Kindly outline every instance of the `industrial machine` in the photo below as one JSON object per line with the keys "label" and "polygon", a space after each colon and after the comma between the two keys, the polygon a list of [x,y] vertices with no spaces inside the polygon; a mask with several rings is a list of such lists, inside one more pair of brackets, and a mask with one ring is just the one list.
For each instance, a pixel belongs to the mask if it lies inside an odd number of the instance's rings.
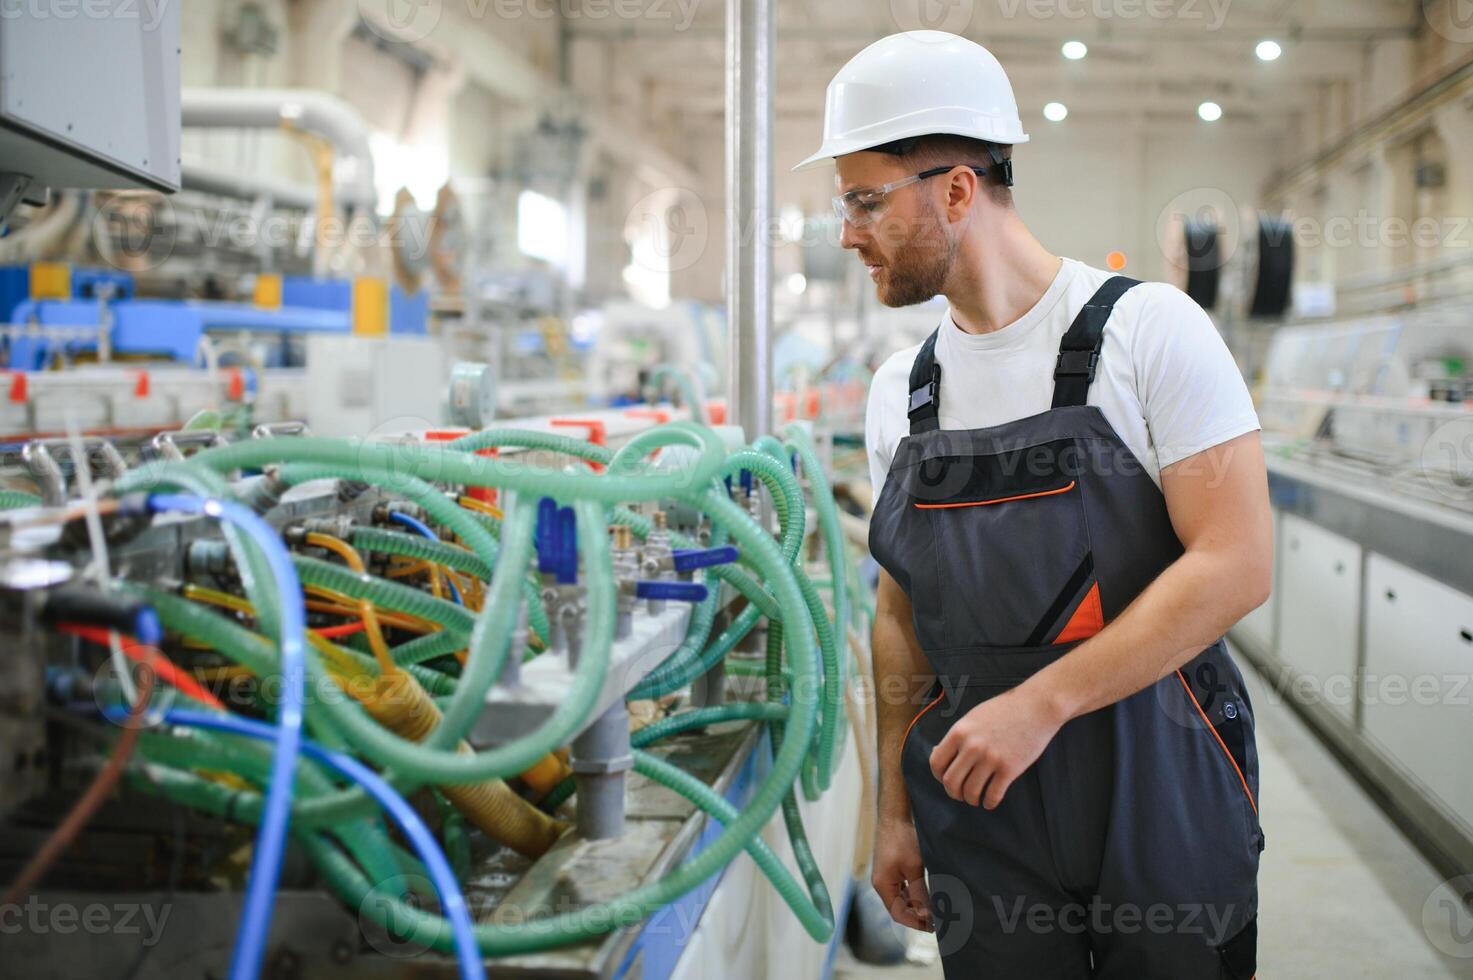
{"label": "industrial machine", "polygon": [[[452,194],[428,218],[406,205],[380,223],[365,125],[343,103],[317,92],[179,90],[179,5],[142,6],[149,19],[6,16],[0,30],[1,124],[0,223],[0,630],[0,889],[0,977],[398,977],[693,978],[826,975],[869,844],[856,813],[871,810],[871,710],[855,689],[867,662],[867,593],[830,488],[828,413],[850,430],[863,393],[850,378],[807,378],[781,398],[777,433],[741,432],[694,363],[716,357],[709,310],[610,310],[619,365],[582,366],[578,323],[567,329],[537,275],[458,266],[465,230]],[[180,164],[183,127],[278,129],[309,145],[319,181],[312,191]],[[431,221],[427,254],[405,249],[404,223]],[[339,217],[367,243],[340,247],[321,230]],[[230,235],[239,222],[280,234]],[[517,346],[533,323],[541,344]]]}
{"label": "industrial machine", "polygon": [[1276,587],[1270,602],[1239,624],[1232,638],[1349,763],[1424,850],[1450,873],[1473,862],[1473,785],[1467,778],[1473,747],[1473,697],[1466,682],[1473,645],[1473,425],[1465,306],[1431,304],[1393,315],[1286,326],[1273,335],[1258,401],[1264,428],[1276,529]]}
{"label": "industrial machine", "polygon": [[[0,930],[0,974],[63,978],[108,961],[130,976],[222,975],[232,956],[273,976],[474,976],[489,955],[501,976],[715,976],[703,949],[722,949],[733,977],[782,952],[769,973],[821,974],[864,842],[854,839],[861,756],[850,743],[867,714],[854,696],[864,602],[817,448],[804,424],[746,446],[739,431],[681,422],[669,406],[468,430],[433,430],[347,440],[278,433],[228,443],[218,432],[165,434],[135,457],[102,440],[31,442],[23,452],[64,489],[53,506],[15,489],[0,498],[0,608],[13,642],[5,645],[0,750],[13,771],[0,796],[0,879],[13,883],[1,906],[35,910],[44,927]],[[103,930],[79,936],[48,926],[47,910],[70,906],[149,909],[150,933]],[[795,915],[762,914],[773,897],[749,882],[754,868],[770,878]],[[57,458],[83,459],[66,480]]]}

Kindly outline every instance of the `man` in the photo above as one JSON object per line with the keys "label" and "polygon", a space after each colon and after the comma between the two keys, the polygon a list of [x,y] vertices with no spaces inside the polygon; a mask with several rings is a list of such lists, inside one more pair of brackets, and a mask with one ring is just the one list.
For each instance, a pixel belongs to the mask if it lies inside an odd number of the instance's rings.
{"label": "man", "polygon": [[[1174,287],[1125,279],[1048,253],[1012,207],[1012,145],[1026,142],[1009,81],[993,55],[974,43],[934,31],[883,38],[856,56],[829,85],[823,147],[801,167],[835,160],[844,246],[859,252],[884,303],[898,307],[945,295],[951,309],[925,344],[894,354],[873,379],[866,434],[877,498],[869,542],[882,570],[873,643],[879,710],[880,813],[872,882],[899,923],[937,932],[948,978],[1252,979],[1256,964],[1256,878],[1261,845],[1251,704],[1220,636],[1269,595],[1272,542],[1266,475],[1253,403],[1232,358],[1204,312]],[[897,678],[929,688],[926,699],[893,697]]]}

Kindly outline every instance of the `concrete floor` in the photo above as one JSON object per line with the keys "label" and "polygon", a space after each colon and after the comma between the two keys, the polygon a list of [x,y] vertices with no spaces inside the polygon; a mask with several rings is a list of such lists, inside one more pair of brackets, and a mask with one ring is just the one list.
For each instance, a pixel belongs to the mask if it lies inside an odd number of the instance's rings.
{"label": "concrete floor", "polygon": [[[1339,980],[1424,980],[1473,977],[1473,927],[1453,933],[1444,927],[1441,945],[1462,955],[1454,958],[1433,947],[1422,924],[1425,908],[1435,923],[1441,878],[1420,856],[1283,702],[1252,672],[1247,677],[1257,714],[1261,769],[1262,819],[1267,840],[1260,875],[1260,977],[1289,979],[1332,978]],[[929,936],[914,936],[912,964],[894,968],[862,966],[842,950],[835,971],[836,980],[932,980],[943,975]]]}

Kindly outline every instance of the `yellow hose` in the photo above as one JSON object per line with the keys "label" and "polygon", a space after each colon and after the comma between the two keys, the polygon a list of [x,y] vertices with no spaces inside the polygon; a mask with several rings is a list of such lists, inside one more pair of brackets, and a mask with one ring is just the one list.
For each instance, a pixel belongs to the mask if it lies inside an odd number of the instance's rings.
{"label": "yellow hose", "polygon": [[220,607],[254,617],[254,606],[246,599],[216,590],[191,584],[187,584],[182,587],[181,593],[187,598]]}
{"label": "yellow hose", "polygon": [[[385,674],[395,673],[399,668],[393,659],[383,635],[376,609],[369,599],[360,599],[357,606],[371,650]],[[356,574],[366,575],[366,567],[358,551],[342,540],[327,534],[309,532],[304,539],[307,545],[326,549],[340,556]]]}
{"label": "yellow hose", "polygon": [[[412,676],[394,664],[385,645],[383,658],[378,658],[383,670],[365,693],[362,689],[366,675],[363,667],[327,639],[309,629],[306,639],[323,655],[335,681],[359,701],[375,720],[400,736],[419,743],[440,723],[441,712]],[[478,783],[442,786],[442,792],[469,820],[490,837],[532,859],[541,856],[559,838],[569,825],[542,812],[498,779]],[[572,771],[564,759],[551,752],[521,776],[540,797],[546,795]],[[195,585],[185,585],[184,596],[254,617],[254,605],[241,597]],[[366,599],[357,606],[371,640],[379,620],[400,620],[401,614],[382,614]],[[330,610],[353,616],[352,597],[310,585],[307,590],[330,596],[334,601]],[[327,541],[352,549],[339,539],[309,533],[307,543],[344,554]],[[458,750],[469,753],[473,750],[463,742]],[[416,625],[424,622],[405,616]],[[309,602],[309,607],[323,605]]]}
{"label": "yellow hose", "polygon": [[461,495],[458,499],[460,506],[481,512],[498,519],[504,519],[504,513],[500,508],[485,502]]}
{"label": "yellow hose", "polygon": [[[307,639],[327,659],[329,668],[334,671],[337,680],[361,677],[363,673],[360,665],[336,646],[312,630],[308,630]],[[255,613],[253,605],[246,599],[204,587],[190,584],[183,587],[182,594],[187,598],[235,611],[254,617]],[[209,668],[220,671],[242,671],[249,674],[243,667]]]}
{"label": "yellow hose", "polygon": [[[337,591],[313,585],[306,585],[304,590],[311,594],[320,595],[329,601],[307,601],[308,610],[336,613],[349,618],[357,618],[359,614],[357,607],[358,600]],[[376,615],[381,624],[421,633],[437,632],[440,627],[436,624],[409,614],[379,610]]]}
{"label": "yellow hose", "polygon": [[572,773],[572,768],[555,754],[550,753],[531,768],[520,774],[520,778],[533,790],[539,800],[550,792]]}
{"label": "yellow hose", "polygon": [[[193,584],[186,584],[180,592],[187,598],[255,617],[254,606],[244,598]],[[356,607],[357,600],[337,591],[309,585],[306,590],[312,593],[322,593],[331,597],[331,602],[309,601],[305,604],[309,610],[336,613],[348,618],[357,618],[360,612]],[[439,626],[414,616],[395,612],[377,611],[379,623],[415,632],[428,633],[437,631]]]}
{"label": "yellow hose", "polygon": [[[536,858],[545,853],[567,828],[567,824],[544,813],[516,793],[500,779],[475,783],[440,786],[441,791],[469,820],[490,837],[530,858]],[[440,723],[441,714],[437,706],[406,671],[381,674],[368,696],[361,698],[364,707],[378,722],[402,737],[419,743]],[[462,741],[458,750],[470,754],[471,748]]]}
{"label": "yellow hose", "polygon": [[427,573],[431,567],[431,563],[424,560],[414,560],[408,562],[400,563],[393,566],[388,570],[384,577],[391,579],[399,579]]}

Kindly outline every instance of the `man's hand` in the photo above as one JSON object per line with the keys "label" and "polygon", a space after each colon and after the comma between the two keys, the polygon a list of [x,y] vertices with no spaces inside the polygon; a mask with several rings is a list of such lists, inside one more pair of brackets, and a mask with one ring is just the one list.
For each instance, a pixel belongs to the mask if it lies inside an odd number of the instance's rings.
{"label": "man's hand", "polygon": [[997,809],[1014,780],[1036,762],[1065,721],[1044,699],[1035,696],[1028,683],[981,703],[956,722],[930,755],[931,770],[951,798],[976,806],[980,801],[987,810]]}
{"label": "man's hand", "polygon": [[933,931],[923,863],[914,824],[908,819],[883,819],[877,824],[872,875],[872,885],[883,900],[893,919],[902,925],[918,931]]}

